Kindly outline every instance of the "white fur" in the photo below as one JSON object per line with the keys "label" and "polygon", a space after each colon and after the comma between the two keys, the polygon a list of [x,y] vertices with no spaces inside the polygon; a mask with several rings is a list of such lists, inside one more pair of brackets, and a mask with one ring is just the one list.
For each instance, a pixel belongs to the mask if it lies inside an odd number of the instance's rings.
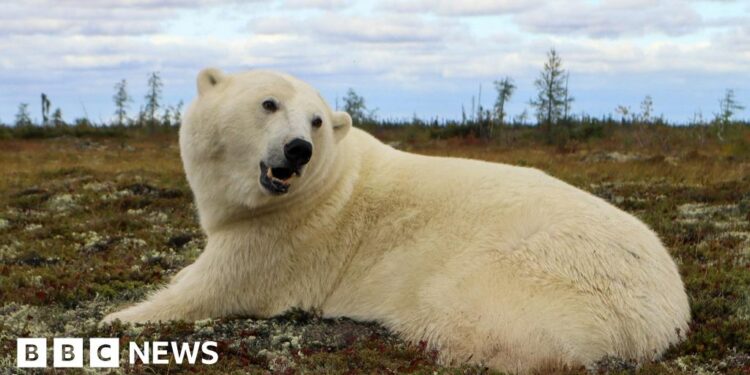
{"label": "white fur", "polygon": [[[290,76],[264,71],[227,75],[209,68],[198,76],[199,97],[192,103],[179,136],[184,165],[209,243],[198,259],[175,276],[171,283],[143,302],[104,318],[135,322],[180,319],[191,320],[232,315],[270,317],[295,307],[320,310],[327,317],[347,316],[355,319],[378,321],[408,340],[427,340],[446,363],[474,362],[511,372],[571,365],[588,365],[606,355],[643,361],[653,359],[686,333],[690,314],[687,297],[675,264],[655,234],[639,220],[596,197],[534,169],[463,159],[420,156],[392,149],[359,129],[352,129],[348,114],[332,111],[312,87]],[[259,184],[259,161],[278,158],[283,144],[293,137],[303,137],[315,145],[311,162],[284,196],[269,195]],[[269,115],[259,104],[268,97],[280,102],[280,111]],[[309,121],[315,114],[323,119],[323,127],[313,130]]]}

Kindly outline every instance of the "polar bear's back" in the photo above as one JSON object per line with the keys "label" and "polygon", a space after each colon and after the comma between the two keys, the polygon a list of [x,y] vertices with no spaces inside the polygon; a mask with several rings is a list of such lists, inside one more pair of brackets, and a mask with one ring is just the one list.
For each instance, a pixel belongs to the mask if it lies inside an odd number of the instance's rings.
{"label": "polar bear's back", "polygon": [[[362,174],[372,201],[379,202],[377,209],[388,213],[383,228],[398,223],[399,229],[389,231],[387,241],[380,237],[373,241],[373,246],[386,242],[392,247],[382,262],[388,269],[373,268],[378,280],[389,280],[382,293],[368,308],[387,309],[383,301],[393,301],[394,312],[444,310],[446,316],[471,314],[472,309],[457,311],[450,306],[473,306],[485,316],[505,317],[491,324],[506,325],[500,337],[518,337],[524,343],[523,332],[540,332],[549,341],[561,340],[569,346],[549,350],[566,352],[583,364],[607,355],[641,359],[653,358],[686,331],[689,318],[689,306],[676,266],[656,235],[640,221],[599,198],[534,169],[464,159],[420,156],[390,149],[364,135],[354,135],[359,147],[366,143]],[[410,285],[414,292],[399,301],[390,291]],[[395,321],[390,324],[397,329],[404,323]],[[507,326],[507,320],[516,321],[516,327]],[[475,304],[466,300],[477,295]],[[396,265],[410,265],[401,270]]]}

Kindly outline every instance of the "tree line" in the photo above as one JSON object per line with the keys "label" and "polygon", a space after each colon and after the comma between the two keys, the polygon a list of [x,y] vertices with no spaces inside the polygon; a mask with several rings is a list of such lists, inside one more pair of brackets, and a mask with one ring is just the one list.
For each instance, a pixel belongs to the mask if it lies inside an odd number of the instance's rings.
{"label": "tree line", "polygon": [[[549,144],[564,141],[574,133],[597,134],[596,124],[616,122],[612,116],[598,120],[584,114],[574,116],[571,109],[575,99],[569,92],[570,73],[564,68],[562,58],[554,48],[548,51],[546,60],[538,76],[533,83],[537,94],[527,102],[535,116],[538,129]],[[482,88],[480,84],[477,102],[473,96],[469,112],[461,105],[461,121],[433,120],[430,125],[456,128],[455,134],[462,135],[472,134],[479,138],[487,140],[495,138],[507,126],[528,125],[529,115],[527,109],[510,120],[506,108],[513,97],[517,87],[512,77],[506,76],[493,82],[496,98],[491,108],[484,108],[481,104]],[[124,78],[115,84],[112,98],[115,109],[112,119],[103,125],[152,129],[180,126],[183,101],[174,106],[165,105],[162,98],[163,83],[158,71],[148,74],[146,93],[143,98],[143,104],[133,117],[129,113],[133,99],[128,90],[128,83]],[[377,109],[369,109],[363,97],[350,87],[343,98],[343,110],[351,115],[355,124],[364,127],[376,127],[400,125],[427,125],[425,121],[414,116],[411,121],[378,120]],[[737,101],[734,90],[728,88],[719,102],[719,109],[709,121],[704,120],[702,114],[697,114],[691,123],[698,125],[710,125],[714,127],[718,138],[723,139],[729,125],[733,123],[735,115],[746,108]],[[619,124],[641,126],[655,124],[667,124],[663,117],[654,115],[654,103],[651,95],[646,95],[640,105],[640,111],[632,110],[629,106],[619,105],[614,108],[614,113],[620,117]],[[51,99],[42,92],[41,97],[42,127],[61,127],[67,125],[58,106],[50,115]],[[15,127],[29,127],[33,126],[27,103],[20,103],[15,119]],[[81,127],[90,126],[90,120],[86,117],[75,120],[72,125]],[[337,98],[335,104],[337,110],[339,106]]]}
{"label": "tree line", "polygon": [[[165,127],[173,127],[181,125],[183,104],[182,100],[173,106],[164,104],[162,97],[163,83],[159,72],[152,72],[148,74],[147,85],[147,90],[144,96],[144,103],[132,118],[129,113],[133,98],[128,91],[128,84],[126,79],[122,79],[114,85],[114,93],[112,97],[115,110],[111,121],[101,125],[107,125],[123,127],[142,127],[146,128]],[[46,94],[41,93],[41,109],[42,121],[40,125],[44,127],[63,127],[68,125],[85,126],[93,125],[87,117],[76,119],[71,125],[63,119],[61,108],[56,108],[50,116],[51,100]],[[21,127],[34,126],[28,103],[20,103],[15,118],[15,127]]]}
{"label": "tree line", "polygon": [[[554,142],[570,131],[571,126],[597,122],[585,114],[578,116],[573,115],[571,109],[575,99],[569,92],[570,73],[563,68],[562,58],[553,47],[547,54],[547,59],[538,77],[534,81],[536,96],[527,102],[536,116],[536,124],[548,142]],[[481,104],[475,106],[475,97],[471,98],[471,108],[468,115],[463,105],[460,123],[442,122],[448,124],[464,126],[480,138],[492,139],[507,125],[526,125],[529,117],[528,110],[524,111],[513,119],[508,119],[506,105],[512,98],[517,87],[513,79],[507,76],[493,82],[496,97],[492,108],[483,108]],[[728,126],[733,123],[735,115],[746,108],[736,100],[734,90],[728,88],[719,100],[719,111],[715,113],[712,119],[707,121],[697,113],[691,123],[697,125],[712,125],[716,130],[717,136],[721,139]],[[654,115],[654,103],[651,95],[646,95],[640,105],[640,113],[624,105],[619,105],[613,110],[620,118],[619,122],[623,125],[636,125],[667,124],[663,117]],[[343,109],[351,114],[355,123],[376,125],[379,121],[367,107],[364,98],[357,94],[353,89],[349,89],[343,100]],[[613,123],[611,115],[600,122]],[[481,103],[482,90],[480,85],[478,101]],[[411,122],[420,122],[416,118]]]}

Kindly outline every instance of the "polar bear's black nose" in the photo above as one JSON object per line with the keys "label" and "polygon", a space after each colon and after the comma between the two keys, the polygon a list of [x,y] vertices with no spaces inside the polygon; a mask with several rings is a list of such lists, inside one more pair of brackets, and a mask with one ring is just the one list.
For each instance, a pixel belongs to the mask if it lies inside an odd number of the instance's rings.
{"label": "polar bear's black nose", "polygon": [[293,165],[297,167],[303,166],[308,163],[311,158],[313,148],[311,143],[299,138],[295,138],[284,146],[284,153],[287,160]]}

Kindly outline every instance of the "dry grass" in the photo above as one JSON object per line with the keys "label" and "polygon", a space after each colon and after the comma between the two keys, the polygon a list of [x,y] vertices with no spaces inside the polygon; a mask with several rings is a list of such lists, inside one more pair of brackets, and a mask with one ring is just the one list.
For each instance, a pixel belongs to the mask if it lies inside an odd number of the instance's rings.
{"label": "dry grass", "polygon": [[[180,340],[218,340],[221,360],[216,366],[198,369],[218,374],[234,372],[319,373],[363,372],[473,373],[487,371],[478,367],[445,368],[435,364],[435,355],[416,343],[403,343],[376,325],[356,323],[346,320],[325,320],[296,311],[271,321],[239,318],[201,322],[138,326],[96,326],[101,317],[121,304],[138,299],[198,256],[205,240],[198,227],[190,192],[184,179],[175,136],[167,134],[149,138],[101,139],[0,140],[0,302],[0,368],[15,366],[15,337],[97,337],[118,336],[130,341],[169,338]],[[644,365],[637,370],[643,373],[722,372],[740,374],[750,372],[750,221],[750,163],[722,144],[702,141],[677,129],[669,142],[650,136],[639,140],[627,134],[615,134],[611,138],[566,146],[566,150],[524,142],[485,144],[472,139],[426,140],[400,143],[402,148],[425,154],[465,157],[537,167],[606,199],[643,219],[659,233],[680,266],[691,300],[694,319],[688,340],[670,350],[662,361]],[[120,372],[189,373],[194,367],[138,365],[121,367]],[[595,370],[602,372],[636,372],[628,363],[609,358]]]}

